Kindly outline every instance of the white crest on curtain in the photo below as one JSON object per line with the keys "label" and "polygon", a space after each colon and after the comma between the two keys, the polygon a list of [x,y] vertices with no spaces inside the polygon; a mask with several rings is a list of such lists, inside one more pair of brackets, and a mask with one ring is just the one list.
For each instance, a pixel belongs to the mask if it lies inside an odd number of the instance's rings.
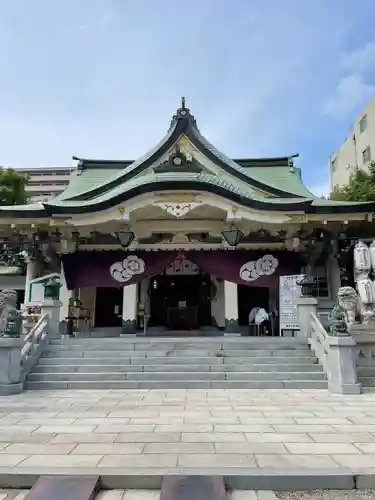
{"label": "white crest on curtain", "polygon": [[279,264],[278,259],[272,255],[264,255],[264,256],[255,261],[250,261],[244,264],[240,269],[239,273],[241,280],[250,282],[257,280],[261,276],[267,276],[272,275],[275,271]]}
{"label": "white crest on curtain", "polygon": [[113,279],[119,282],[125,282],[131,280],[134,275],[141,274],[145,271],[145,264],[144,260],[135,255],[130,255],[122,261],[113,263],[110,268],[110,273]]}

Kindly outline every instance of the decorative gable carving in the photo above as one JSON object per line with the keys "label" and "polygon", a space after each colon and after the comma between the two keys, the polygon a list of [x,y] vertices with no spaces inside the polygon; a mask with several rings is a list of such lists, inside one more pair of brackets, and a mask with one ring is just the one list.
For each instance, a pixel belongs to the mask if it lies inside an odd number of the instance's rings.
{"label": "decorative gable carving", "polygon": [[154,205],[157,206],[165,211],[169,214],[177,218],[182,217],[203,203],[199,201],[195,202],[154,202]]}
{"label": "decorative gable carving", "polygon": [[188,260],[184,255],[181,255],[173,261],[166,269],[166,275],[194,275],[199,274],[200,271],[197,265]]}
{"label": "decorative gable carving", "polygon": [[203,170],[202,166],[197,163],[192,156],[193,155],[188,155],[182,152],[178,146],[169,155],[168,159],[164,162],[153,169],[155,173],[165,173],[169,172],[174,173],[178,172],[193,173],[199,173]]}

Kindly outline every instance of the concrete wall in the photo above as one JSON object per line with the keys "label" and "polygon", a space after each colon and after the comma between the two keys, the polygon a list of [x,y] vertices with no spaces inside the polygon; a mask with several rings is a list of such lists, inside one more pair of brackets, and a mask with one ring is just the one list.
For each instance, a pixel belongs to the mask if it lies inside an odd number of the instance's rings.
{"label": "concrete wall", "polygon": [[[347,137],[340,147],[331,155],[329,163],[331,185],[332,187],[336,185],[341,186],[348,183],[351,174],[358,168],[367,168],[363,162],[362,153],[368,145],[370,147],[372,160],[375,160],[375,95],[367,104],[364,108],[355,118],[349,133]],[[367,117],[367,128],[362,133],[360,130],[360,120],[366,115]]]}

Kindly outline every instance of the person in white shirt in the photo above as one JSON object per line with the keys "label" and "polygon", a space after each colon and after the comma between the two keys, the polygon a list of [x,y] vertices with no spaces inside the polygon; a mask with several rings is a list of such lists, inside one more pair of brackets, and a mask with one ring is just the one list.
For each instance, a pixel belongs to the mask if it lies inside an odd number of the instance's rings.
{"label": "person in white shirt", "polygon": [[264,325],[265,329],[268,334],[269,327],[268,329],[269,321],[269,315],[264,308],[258,307],[253,307],[250,311],[248,320],[250,326],[253,322],[257,325]]}

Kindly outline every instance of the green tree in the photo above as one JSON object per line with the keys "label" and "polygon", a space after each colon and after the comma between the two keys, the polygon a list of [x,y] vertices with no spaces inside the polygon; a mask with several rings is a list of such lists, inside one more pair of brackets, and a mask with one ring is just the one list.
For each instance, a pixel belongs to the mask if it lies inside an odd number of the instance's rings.
{"label": "green tree", "polygon": [[374,161],[369,164],[368,171],[358,170],[351,175],[348,184],[340,188],[336,185],[330,196],[331,200],[344,201],[352,201],[356,202],[367,201],[375,201],[375,163]]}
{"label": "green tree", "polygon": [[0,170],[0,205],[2,206],[15,205],[26,204],[27,202],[26,186],[28,182],[28,176],[17,171],[17,170],[10,168]]}

